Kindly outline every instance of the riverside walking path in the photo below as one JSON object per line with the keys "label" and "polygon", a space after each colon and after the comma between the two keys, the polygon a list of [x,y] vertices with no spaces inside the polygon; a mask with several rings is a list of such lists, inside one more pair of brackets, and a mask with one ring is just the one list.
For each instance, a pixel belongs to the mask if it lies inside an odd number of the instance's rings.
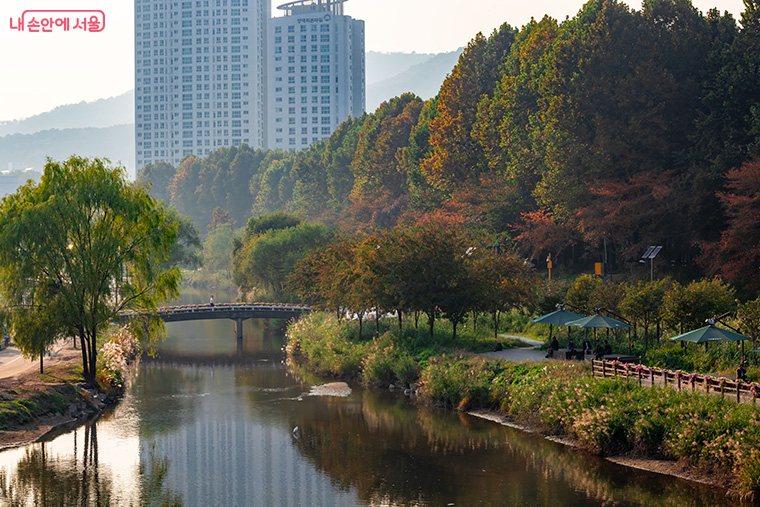
{"label": "riverside walking path", "polygon": [[550,360],[545,357],[546,351],[536,350],[536,347],[541,346],[544,342],[529,338],[515,335],[500,334],[499,337],[521,341],[528,346],[489,352],[480,354],[480,356],[499,359],[516,362],[522,362],[526,361],[535,362],[545,362]]}

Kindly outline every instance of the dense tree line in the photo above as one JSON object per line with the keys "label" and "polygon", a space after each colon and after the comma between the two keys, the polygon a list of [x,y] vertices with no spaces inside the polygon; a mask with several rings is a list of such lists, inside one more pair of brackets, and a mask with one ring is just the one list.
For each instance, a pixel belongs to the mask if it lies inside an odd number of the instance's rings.
{"label": "dense tree line", "polygon": [[381,313],[395,312],[401,329],[404,315],[415,315],[415,327],[420,314],[426,314],[431,337],[436,319],[440,315],[452,323],[454,339],[459,325],[470,312],[490,314],[497,333],[500,314],[532,304],[534,280],[532,272],[521,258],[512,253],[498,252],[489,247],[489,242],[446,220],[435,218],[410,227],[396,227],[387,231],[341,238],[313,251],[297,264],[289,280],[291,288],[304,300],[315,308],[335,311],[341,319],[347,311],[359,319],[359,336],[362,332],[362,321],[367,311],[373,308],[376,322]]}
{"label": "dense tree line", "polygon": [[329,139],[303,152],[264,152],[245,146],[219,149],[205,158],[186,157],[177,168],[161,163],[143,167],[139,179],[153,182],[153,193],[191,217],[201,230],[211,222],[213,209],[221,206],[237,224],[244,224],[249,216],[283,210],[348,232],[415,223],[434,213],[516,243],[524,254],[542,261],[550,252],[557,263],[604,259],[609,269],[620,269],[638,257],[650,243],[665,245],[662,255],[674,268],[686,267],[695,275],[696,260],[708,273],[760,288],[760,254],[755,248],[760,222],[748,206],[756,206],[756,183],[760,178],[760,4],[755,0],[745,0],[745,10],[738,22],[728,13],[697,11],[688,0],[645,0],[639,11],[613,0],[591,1],[573,17],[560,22],[546,16],[517,29],[504,25],[487,37],[479,35],[472,40],[434,99],[423,101],[409,93],[389,100],[372,113],[345,121]]}
{"label": "dense tree line", "polygon": [[[678,334],[702,327],[708,319],[731,317],[728,321],[754,340],[760,339],[760,298],[739,304],[734,287],[717,278],[704,278],[683,284],[669,278],[646,282],[613,283],[592,275],[581,275],[568,285],[556,284],[547,291],[544,283],[539,284],[532,269],[519,255],[496,248],[488,238],[474,233],[460,224],[438,216],[411,226],[398,226],[386,231],[333,237],[305,253],[293,264],[286,285],[294,295],[314,308],[335,312],[339,320],[351,315],[359,321],[358,332],[361,338],[364,318],[372,311],[377,328],[380,314],[395,313],[401,331],[403,318],[413,318],[416,328],[421,314],[425,315],[431,336],[437,319],[444,318],[452,324],[454,339],[459,325],[480,315],[490,315],[494,332],[498,334],[500,317],[515,310],[537,313],[554,311],[556,302],[584,315],[599,313],[623,319],[633,326],[634,336],[643,334],[643,348],[647,350],[653,337]],[[262,219],[266,222],[281,221],[277,214]],[[267,235],[279,229],[268,229]],[[297,230],[291,223],[288,230]]]}

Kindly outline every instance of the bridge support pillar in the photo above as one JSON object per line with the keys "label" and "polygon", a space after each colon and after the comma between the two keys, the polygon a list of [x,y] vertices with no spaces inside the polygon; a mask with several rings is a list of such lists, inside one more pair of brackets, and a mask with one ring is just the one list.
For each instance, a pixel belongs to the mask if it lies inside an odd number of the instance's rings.
{"label": "bridge support pillar", "polygon": [[239,341],[243,339],[243,319],[241,318],[237,318],[236,320],[235,318],[236,324],[236,336]]}

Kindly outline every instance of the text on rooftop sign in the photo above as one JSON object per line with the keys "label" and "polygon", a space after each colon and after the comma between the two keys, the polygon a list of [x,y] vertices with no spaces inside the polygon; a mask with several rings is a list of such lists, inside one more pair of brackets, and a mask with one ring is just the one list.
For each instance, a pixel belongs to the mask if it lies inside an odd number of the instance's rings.
{"label": "text on rooftop sign", "polygon": [[297,21],[299,24],[308,23],[317,23],[326,22],[330,21],[331,17],[330,14],[325,14],[324,16],[320,17],[298,18]]}
{"label": "text on rooftop sign", "polygon": [[21,32],[38,33],[67,32],[72,31],[93,32],[103,32],[105,25],[105,13],[101,10],[26,10],[17,18],[10,17],[10,29]]}

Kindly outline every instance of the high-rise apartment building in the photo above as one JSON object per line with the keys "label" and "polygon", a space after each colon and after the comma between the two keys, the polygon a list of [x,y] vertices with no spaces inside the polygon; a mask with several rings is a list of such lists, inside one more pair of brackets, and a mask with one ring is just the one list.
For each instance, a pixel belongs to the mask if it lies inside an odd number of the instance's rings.
{"label": "high-rise apartment building", "polygon": [[284,16],[272,18],[269,27],[268,40],[269,52],[267,72],[268,94],[268,148],[285,150],[304,149],[314,142],[328,137],[346,117],[361,115],[365,109],[365,75],[364,22],[342,14],[345,0],[298,0],[277,7],[284,12]]}
{"label": "high-rise apartment building", "polygon": [[135,0],[135,97],[136,161],[138,169],[150,162],[166,161],[176,165],[187,154],[202,156],[219,147],[245,143],[258,148],[266,147],[265,100],[266,31],[270,16],[269,0]]}
{"label": "high-rise apartment building", "polygon": [[136,161],[138,170],[148,163],[164,161],[177,165],[185,155],[203,156],[220,147],[246,143],[255,148],[303,149],[315,141],[326,138],[349,116],[361,115],[365,108],[364,22],[343,15],[343,0],[300,0],[279,6],[285,16],[271,18],[270,0],[135,0],[135,99]]}

